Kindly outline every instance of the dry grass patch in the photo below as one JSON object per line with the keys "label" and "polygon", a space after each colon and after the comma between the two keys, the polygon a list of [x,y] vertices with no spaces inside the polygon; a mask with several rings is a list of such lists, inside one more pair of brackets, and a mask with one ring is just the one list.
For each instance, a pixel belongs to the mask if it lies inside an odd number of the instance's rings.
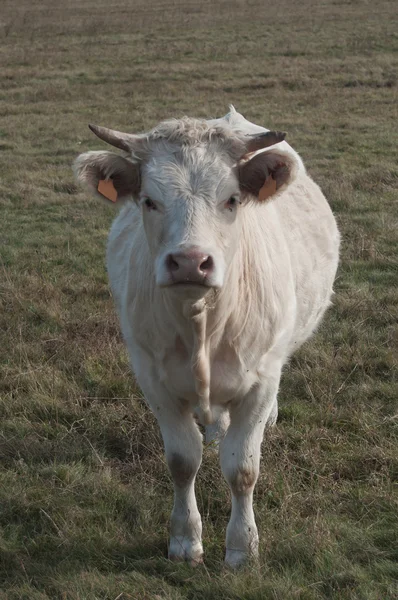
{"label": "dry grass patch", "polygon": [[[9,2],[3,2],[0,24],[0,208],[1,212],[0,411],[0,598],[9,600],[180,599],[271,600],[302,599],[386,600],[397,597],[398,564],[397,473],[397,305],[397,81],[395,6],[393,2],[247,2],[95,2]],[[229,495],[214,454],[208,448],[198,480],[197,496],[204,519],[205,568],[194,571],[165,561],[168,520],[173,497],[156,421],[146,408],[132,378],[107,284],[104,263],[106,238],[114,210],[82,193],[73,180],[70,165],[79,151],[100,147],[87,128],[88,121],[138,132],[169,116],[221,116],[231,101],[250,120],[288,131],[289,138],[323,188],[337,216],[343,235],[342,256],[333,307],[316,335],[286,367],[280,393],[281,412],[277,427],[266,435],[255,506],[262,540],[260,564],[236,574],[225,572],[222,564],[225,527],[229,516]]]}

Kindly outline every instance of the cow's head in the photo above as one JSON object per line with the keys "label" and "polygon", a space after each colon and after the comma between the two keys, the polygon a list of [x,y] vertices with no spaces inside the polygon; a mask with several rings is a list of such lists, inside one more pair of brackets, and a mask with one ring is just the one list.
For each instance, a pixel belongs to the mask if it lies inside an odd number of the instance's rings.
{"label": "cow's head", "polygon": [[[210,288],[222,288],[239,242],[245,206],[249,201],[265,202],[261,191],[268,188],[267,197],[282,192],[294,179],[298,163],[294,155],[273,146],[284,139],[285,134],[272,131],[251,136],[234,133],[227,125],[210,125],[205,121],[186,118],[179,120],[165,121],[146,135],[132,135],[90,125],[96,136],[126,152],[124,156],[108,152],[89,152],[79,156],[75,164],[76,177],[96,191],[100,181],[111,180],[120,200],[131,197],[140,208],[149,248],[153,258],[156,282],[159,286],[180,291],[188,286],[202,296]],[[252,153],[267,147],[271,149],[257,154]]]}

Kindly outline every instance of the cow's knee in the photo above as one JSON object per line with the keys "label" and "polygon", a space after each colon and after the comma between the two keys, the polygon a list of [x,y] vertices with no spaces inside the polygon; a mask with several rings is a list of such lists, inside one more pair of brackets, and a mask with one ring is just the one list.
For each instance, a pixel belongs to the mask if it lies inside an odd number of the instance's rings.
{"label": "cow's knee", "polygon": [[171,518],[171,534],[169,548],[169,559],[178,561],[183,560],[197,565],[202,560],[203,550],[201,539],[202,529],[201,517],[197,507],[194,492],[194,479],[200,464],[200,453],[198,457],[194,452],[184,454],[179,451],[171,451],[167,456],[167,460],[174,484],[174,503]]}
{"label": "cow's knee", "polygon": [[230,474],[229,481],[230,486],[233,493],[235,496],[245,495],[251,492],[253,489],[257,480],[258,474],[255,469],[252,468],[238,467],[235,471]]}
{"label": "cow's knee", "polygon": [[191,483],[197,472],[200,462],[200,457],[197,461],[192,457],[186,456],[177,452],[172,452],[167,458],[168,466],[174,482],[179,487],[184,487]]}
{"label": "cow's knee", "polygon": [[228,470],[224,474],[234,496],[244,496],[252,492],[258,477],[258,471],[253,467],[238,466],[233,469]]}

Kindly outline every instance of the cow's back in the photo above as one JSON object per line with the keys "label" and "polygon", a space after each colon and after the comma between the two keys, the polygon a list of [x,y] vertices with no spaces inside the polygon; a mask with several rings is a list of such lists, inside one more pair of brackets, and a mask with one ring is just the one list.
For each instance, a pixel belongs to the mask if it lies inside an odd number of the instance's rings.
{"label": "cow's back", "polygon": [[292,342],[291,351],[303,343],[316,327],[329,304],[338,263],[340,237],[335,218],[327,201],[319,187],[307,174],[301,173],[296,180],[275,202],[283,232],[289,251],[297,301],[297,311],[295,331]]}
{"label": "cow's back", "polygon": [[[284,192],[271,201],[272,207],[278,214],[280,226],[279,235],[283,237],[288,247],[296,296],[296,322],[290,350],[293,351],[311,335],[329,304],[332,293],[332,288],[338,263],[340,237],[334,216],[327,201],[319,187],[307,174],[300,156],[286,141],[278,143],[278,147],[294,155],[298,163],[297,179]],[[221,123],[238,133],[250,135],[268,131],[267,129],[248,121],[232,107],[230,111],[225,117],[211,121]],[[260,218],[267,220],[268,216],[266,211],[259,214]]]}

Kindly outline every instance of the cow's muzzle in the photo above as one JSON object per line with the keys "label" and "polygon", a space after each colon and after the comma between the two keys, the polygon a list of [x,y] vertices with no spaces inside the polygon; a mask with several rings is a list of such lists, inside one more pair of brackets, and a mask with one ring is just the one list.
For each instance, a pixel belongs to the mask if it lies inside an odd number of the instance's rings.
{"label": "cow's muzzle", "polygon": [[196,248],[191,249],[168,254],[165,258],[165,267],[169,276],[170,285],[176,285],[180,284],[191,285],[197,285],[210,286],[209,280],[214,270],[214,261],[211,255],[202,252]]}

